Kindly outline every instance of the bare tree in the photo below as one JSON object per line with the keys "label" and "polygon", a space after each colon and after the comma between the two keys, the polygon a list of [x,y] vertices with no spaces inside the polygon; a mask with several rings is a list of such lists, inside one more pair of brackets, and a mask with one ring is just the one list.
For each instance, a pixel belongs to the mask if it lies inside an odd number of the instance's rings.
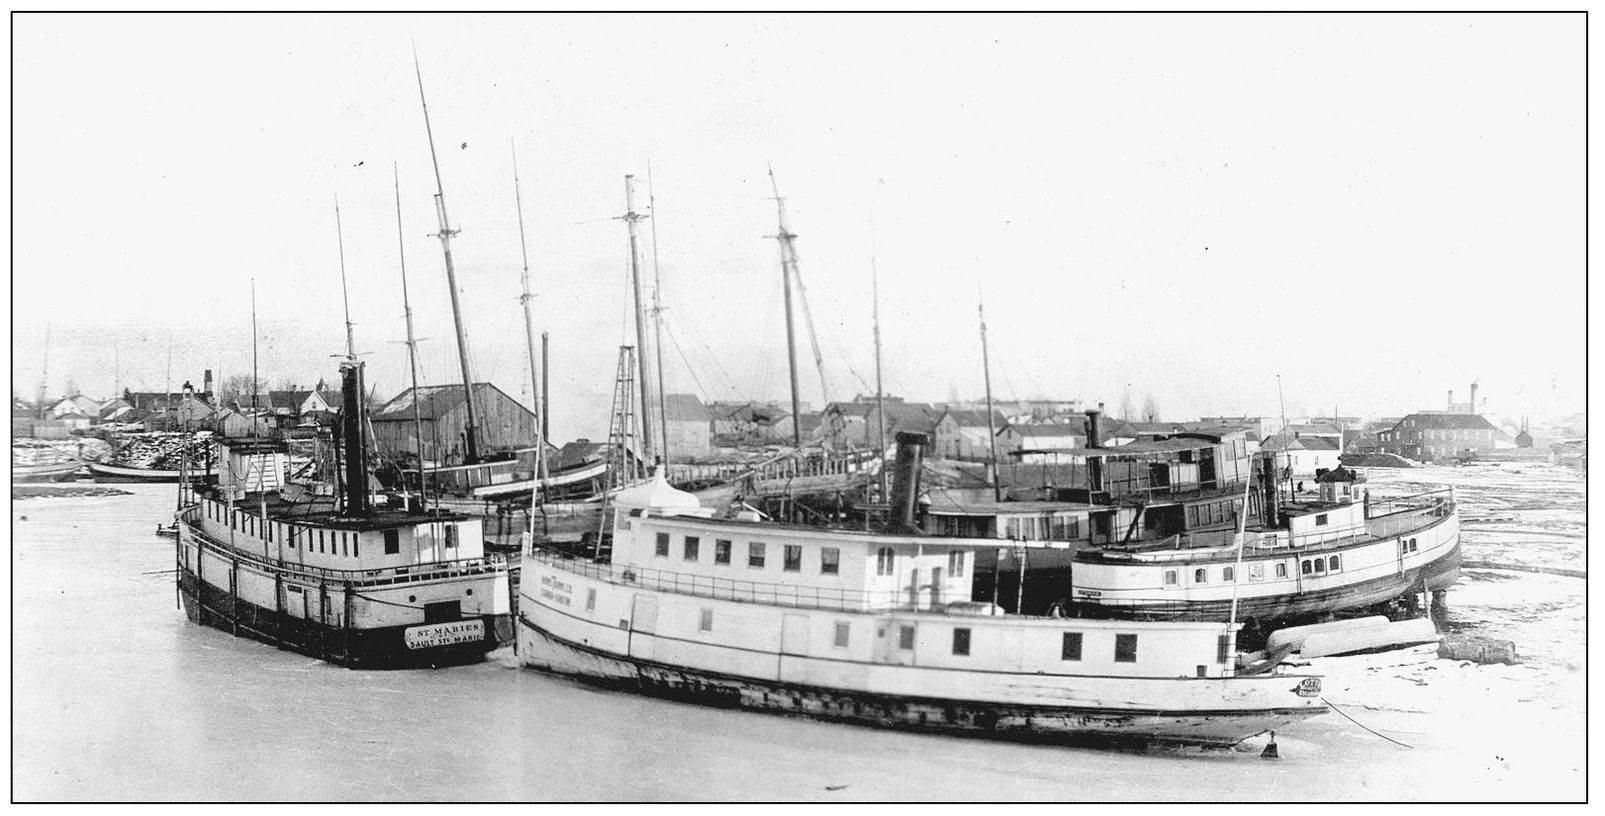
{"label": "bare tree", "polygon": [[1123,390],[1119,409],[1120,411],[1120,419],[1126,421],[1130,421],[1133,417],[1135,410],[1129,388]]}
{"label": "bare tree", "polygon": [[1156,398],[1151,394],[1147,394],[1145,397],[1142,411],[1143,421],[1152,423],[1153,422],[1161,422],[1160,411]]}
{"label": "bare tree", "polygon": [[257,379],[253,387],[253,378],[249,375],[240,374],[227,376],[221,383],[221,398],[224,406],[231,406],[237,401],[243,407],[250,408],[253,392],[257,394],[259,404],[265,406],[268,389],[266,380]]}

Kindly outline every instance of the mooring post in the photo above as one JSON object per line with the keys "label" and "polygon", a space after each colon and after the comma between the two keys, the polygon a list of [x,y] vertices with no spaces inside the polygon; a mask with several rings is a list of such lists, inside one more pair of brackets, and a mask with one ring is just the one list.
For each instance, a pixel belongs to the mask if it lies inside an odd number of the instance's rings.
{"label": "mooring post", "polygon": [[1279,753],[1277,744],[1275,740],[1275,732],[1271,730],[1269,742],[1260,755],[1262,759],[1279,759]]}

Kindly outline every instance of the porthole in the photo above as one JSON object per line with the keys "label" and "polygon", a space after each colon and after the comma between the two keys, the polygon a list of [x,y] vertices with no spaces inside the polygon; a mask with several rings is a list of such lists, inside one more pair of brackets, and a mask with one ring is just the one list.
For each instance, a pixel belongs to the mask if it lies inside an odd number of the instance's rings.
{"label": "porthole", "polygon": [[409,603],[413,603],[417,600],[415,595],[409,595],[408,598]]}
{"label": "porthole", "polygon": [[473,591],[470,587],[470,589],[465,590],[465,594],[469,596],[473,596]]}

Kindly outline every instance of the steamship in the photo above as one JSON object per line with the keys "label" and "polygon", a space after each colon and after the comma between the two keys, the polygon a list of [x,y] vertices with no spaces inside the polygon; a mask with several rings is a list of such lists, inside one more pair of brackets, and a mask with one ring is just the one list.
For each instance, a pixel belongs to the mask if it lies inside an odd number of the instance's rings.
{"label": "steamship", "polygon": [[1083,616],[1204,621],[1246,621],[1252,629],[1424,595],[1439,600],[1458,577],[1461,560],[1458,516],[1452,488],[1386,499],[1372,499],[1362,474],[1340,467],[1317,477],[1317,494],[1294,494],[1285,463],[1270,455],[1249,453],[1244,431],[1181,432],[1113,447],[1102,446],[1099,411],[1088,411],[1089,447],[1053,452],[1052,484],[1035,490],[1036,501],[934,501],[925,524],[932,533],[974,535],[1004,540],[983,565],[1004,597],[1024,609]]}
{"label": "steamship", "polygon": [[370,496],[366,438],[362,402],[362,362],[342,362],[343,392],[344,481],[339,507],[311,500],[300,485],[286,484],[287,443],[276,439],[220,439],[217,485],[193,488],[181,480],[182,508],[176,516],[178,593],[189,620],[353,668],[435,667],[476,661],[513,638],[508,564],[502,558],[484,553],[480,518],[418,506],[415,497]]}
{"label": "steamship", "polygon": [[1154,742],[1225,746],[1325,711],[1319,677],[1287,674],[1273,661],[1239,671],[1234,644],[1236,627],[1217,623],[1080,620],[1013,614],[972,600],[975,556],[998,546],[995,539],[929,536],[913,528],[923,435],[900,433],[893,498],[899,521],[885,531],[829,529],[758,521],[750,511],[719,519],[690,494],[672,488],[662,476],[617,495],[613,507],[611,557],[581,560],[531,544],[522,557],[517,648],[522,665],[609,687],[704,704],[901,728],[1067,742]]}

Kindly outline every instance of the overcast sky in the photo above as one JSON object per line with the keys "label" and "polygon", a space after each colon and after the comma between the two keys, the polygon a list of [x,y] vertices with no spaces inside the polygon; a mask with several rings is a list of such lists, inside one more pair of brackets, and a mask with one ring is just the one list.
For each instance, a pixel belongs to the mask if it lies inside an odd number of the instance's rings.
{"label": "overcast sky", "polygon": [[[334,380],[344,338],[334,200],[339,196],[356,343],[382,396],[407,387],[392,163],[399,164],[404,250],[427,384],[458,380],[429,156],[411,50],[416,43],[433,122],[476,374],[528,401],[512,159],[516,142],[538,329],[551,332],[553,437],[604,436],[619,344],[631,342],[623,176],[634,173],[644,213],[650,160],[663,287],[668,389],[713,399],[786,397],[787,377],[770,162],[788,206],[830,392],[824,396],[799,316],[802,398],[813,404],[874,391],[869,269],[878,255],[887,391],[918,401],[979,398],[983,385],[976,301],[986,299],[997,398],[1155,399],[1167,420],[1216,413],[1276,414],[1280,373],[1288,412],[1394,415],[1464,399],[1475,378],[1491,412],[1547,414],[1584,410],[1584,22],[1581,15],[1530,15],[1034,16],[18,16],[13,19],[13,391],[31,399],[39,385],[49,324],[48,390],[162,389],[188,379],[250,372],[250,283],[255,278],[261,376],[270,382]],[[641,232],[650,271],[653,220]]]}

